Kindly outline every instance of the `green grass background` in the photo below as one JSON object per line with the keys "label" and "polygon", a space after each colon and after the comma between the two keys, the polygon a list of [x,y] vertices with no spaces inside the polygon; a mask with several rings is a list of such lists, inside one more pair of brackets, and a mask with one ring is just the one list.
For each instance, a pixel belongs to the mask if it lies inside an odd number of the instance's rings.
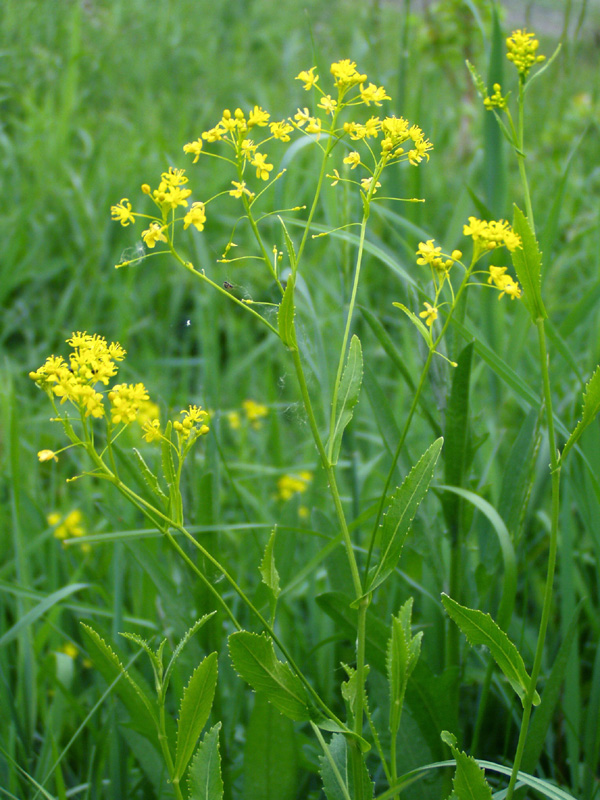
{"label": "green grass background", "polygon": [[[256,0],[84,1],[5,0],[0,11],[1,362],[0,657],[0,785],[5,797],[34,798],[36,780],[54,797],[135,798],[170,795],[141,740],[120,723],[124,713],[112,696],[98,703],[107,686],[86,664],[77,624],[83,618],[115,640],[120,629],[175,640],[211,603],[136,513],[89,479],[64,482],[85,468],[77,455],[39,466],[35,452],[62,442],[45,400],[26,376],[51,353],[64,354],[70,331],[87,330],[120,341],[129,353],[122,380],[144,382],[165,413],[196,402],[217,412],[204,454],[187,469],[188,520],[260,600],[258,564],[272,522],[283,525],[277,555],[285,591],[279,621],[281,632],[329,702],[338,702],[341,660],[352,660],[352,647],[316,602],[316,595],[347,586],[341,551],[323,557],[322,547],[337,532],[289,363],[264,333],[164,257],[116,271],[113,265],[135,255],[139,232],[110,221],[110,205],[127,196],[138,207],[142,182],[154,184],[169,165],[186,168],[200,197],[209,197],[229,183],[210,161],[192,167],[181,146],[218,121],[223,108],[259,104],[281,119],[308,101],[294,75],[316,63],[324,77],[332,60],[349,57],[393,98],[389,109],[418,123],[436,147],[427,166],[390,178],[389,194],[424,197],[426,203],[375,213],[368,235],[386,257],[368,256],[359,301],[384,323],[408,375],[417,378],[423,359],[413,331],[391,306],[392,299],[416,306],[419,293],[402,278],[402,269],[426,286],[413,254],[420,239],[436,238],[448,252],[461,244],[462,225],[469,215],[510,217],[512,201],[522,204],[514,162],[476,96],[464,59],[474,61],[483,74],[515,89],[508,62],[493,55],[492,4],[481,0],[418,5],[398,2]],[[528,168],[542,249],[557,416],[571,430],[579,412],[581,391],[600,358],[599,122],[597,52],[600,23],[599,4],[574,2],[498,5],[501,26],[551,19],[540,31],[541,51],[549,55],[563,33],[562,55],[528,94]],[[526,398],[528,386],[539,396],[535,346],[524,310],[483,291],[471,297],[469,313],[479,338],[515,372],[509,383],[475,356],[470,428],[473,457],[466,485],[498,507],[514,538],[519,568],[517,603],[509,631],[530,665],[544,586],[549,497],[547,445],[533,452],[535,414]],[[546,681],[577,606],[579,613],[555,719],[544,739],[540,772],[587,800],[596,797],[600,718],[600,506],[594,476],[600,472],[600,431],[593,425],[581,443],[588,465],[575,456],[564,473],[559,573],[544,673]],[[355,324],[381,396],[363,397],[343,451],[341,483],[358,544],[369,525],[359,520],[376,502],[390,458],[381,436],[403,422],[411,391],[361,315]],[[301,288],[300,317],[320,422],[325,420],[352,260],[352,245],[331,237],[311,242]],[[425,630],[423,662],[437,673],[444,624],[438,600],[449,558],[438,501],[431,495],[402,558],[403,578],[379,598],[374,616],[386,622],[406,596],[415,593],[415,622]],[[273,286],[254,261],[217,265],[235,218],[231,203],[215,203],[204,234],[188,233],[184,250],[217,281],[230,281],[244,296],[274,300]],[[244,734],[252,700],[223,657],[215,717],[224,719],[223,752],[229,797],[253,797]],[[483,610],[497,610],[501,571],[497,540],[483,516],[470,520],[466,598]],[[477,756],[511,760],[518,709],[500,680],[495,680]],[[306,147],[290,160],[288,172],[266,202],[284,208],[308,202],[318,160]],[[486,660],[465,648],[459,727],[467,747]],[[56,542],[45,516],[81,508],[92,545],[90,552]],[[319,798],[315,744],[300,731],[302,746],[288,767],[300,776],[289,796]],[[407,712],[403,750],[406,770],[444,754]],[[246,397],[270,406],[261,430],[230,431],[223,412],[239,410]],[[223,647],[225,630],[208,626],[175,674],[179,690],[201,654]],[[275,495],[278,476],[301,468],[315,471],[308,493],[283,504]],[[440,361],[432,375],[425,402],[441,425],[448,390],[449,372]],[[344,220],[339,189],[325,188],[318,222],[330,228]],[[422,419],[409,436],[403,472],[432,439]],[[406,797],[435,797],[438,789],[419,784]],[[141,445],[134,430],[123,444],[123,470],[127,470],[127,445]],[[387,700],[375,674],[371,690],[383,709]],[[281,231],[273,223],[265,238],[282,248]],[[80,649],[75,660],[58,651],[70,640]],[[513,501],[525,485],[531,494],[526,508]],[[299,503],[311,510],[308,520],[298,516]],[[240,249],[251,242],[241,230]]]}

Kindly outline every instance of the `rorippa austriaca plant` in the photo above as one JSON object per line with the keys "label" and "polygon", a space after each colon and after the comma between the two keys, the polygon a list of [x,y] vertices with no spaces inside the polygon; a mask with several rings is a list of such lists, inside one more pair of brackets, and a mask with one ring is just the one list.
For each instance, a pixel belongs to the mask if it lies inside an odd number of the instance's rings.
{"label": "rorippa austriaca plant", "polygon": [[[39,461],[51,462],[70,447],[84,450],[91,466],[86,475],[118,491],[158,529],[185,564],[190,576],[204,585],[212,603],[166,659],[166,639],[156,649],[138,635],[125,635],[148,656],[154,678],[153,692],[134,669],[126,669],[111,648],[90,626],[82,627],[89,656],[128,710],[133,725],[162,757],[176,800],[218,800],[225,795],[219,746],[220,720],[202,735],[210,716],[217,683],[218,652],[209,653],[193,672],[178,701],[179,712],[174,720],[168,712],[167,700],[174,664],[188,640],[215,615],[227,626],[229,657],[236,673],[265,701],[296,724],[296,731],[312,732],[322,751],[319,772],[327,799],[396,798],[429,771],[455,766],[450,798],[492,798],[489,774],[509,777],[506,798],[525,783],[551,798],[559,796],[550,784],[520,771],[532,708],[541,701],[537,691],[552,595],[558,529],[560,465],[600,407],[600,371],[596,371],[585,392],[582,418],[559,454],[556,441],[541,283],[541,263],[524,160],[525,93],[541,60],[534,34],[516,30],[508,40],[508,57],[518,70],[518,115],[516,125],[499,85],[490,97],[477,77],[486,104],[496,115],[518,159],[526,212],[515,206],[513,223],[470,216],[464,225],[465,251],[446,252],[432,239],[419,243],[416,255],[424,299],[421,309],[394,302],[425,343],[425,358],[398,441],[386,442],[393,458],[377,503],[363,519],[359,541],[338,485],[340,449],[361,391],[363,360],[361,341],[352,332],[369,220],[373,205],[401,201],[385,195],[386,176],[397,168],[420,169],[434,147],[416,123],[378,110],[390,99],[384,87],[370,83],[350,59],[332,63],[329,83],[312,67],[296,76],[315,102],[283,120],[273,120],[263,108],[225,110],[216,125],[182,148],[195,169],[207,169],[211,158],[223,177],[223,190],[211,198],[195,198],[193,183],[181,168],[169,167],[155,189],[144,183],[140,201],[122,200],[111,208],[113,219],[125,227],[143,223],[144,259],[169,256],[210,291],[218,292],[241,309],[249,322],[266,328],[274,346],[283,348],[293,368],[306,419],[324,471],[339,532],[333,543],[344,549],[351,578],[352,596],[338,595],[339,615],[355,644],[354,663],[344,665],[339,700],[333,707],[315,690],[308,659],[300,663],[278,631],[278,598],[282,590],[273,552],[278,529],[274,527],[258,569],[270,600],[260,608],[214,552],[188,530],[182,492],[185,460],[210,436],[211,416],[198,405],[188,405],[176,418],[163,423],[145,385],[114,382],[126,350],[98,334],[72,333],[68,358],[53,355],[30,377],[46,392],[69,443],[61,449],[40,451]],[[551,457],[552,521],[543,611],[531,674],[506,631],[513,607],[507,594],[495,617],[463,604],[465,536],[455,503],[445,503],[451,563],[442,604],[449,618],[445,664],[461,674],[460,631],[472,646],[485,645],[491,656],[482,689],[474,741],[480,730],[493,672],[497,667],[520,699],[523,711],[513,767],[476,760],[476,746],[469,755],[460,748],[454,732],[437,730],[452,758],[403,774],[398,767],[398,738],[406,692],[420,657],[423,631],[414,632],[412,597],[385,619],[387,641],[379,668],[387,682],[386,709],[374,706],[370,673],[373,597],[396,577],[402,548],[431,482],[444,442],[438,435],[394,491],[394,475],[435,357],[458,383],[470,370],[472,345],[458,355],[447,350],[446,335],[454,320],[463,331],[468,299],[475,291],[494,291],[510,315],[515,301],[525,304],[538,333],[541,385]],[[319,418],[307,375],[306,324],[300,337],[297,318],[303,311],[295,290],[309,254],[311,237],[342,234],[355,244],[354,272],[347,306],[339,323],[343,332],[327,421]],[[238,218],[222,258],[233,262],[235,232],[245,225],[255,239],[255,254],[279,295],[276,303],[241,298],[211,276],[210,264],[192,264],[177,241],[182,228],[210,234],[211,206],[225,202]],[[321,165],[307,215],[304,206],[276,211],[264,206],[268,188],[283,177],[273,164],[294,137],[307,137]],[[361,218],[333,231],[311,234],[325,181],[346,186],[360,198]],[[144,494],[132,490],[114,452],[118,438],[135,420],[141,421],[148,452],[132,455],[149,491]],[[446,486],[438,487],[443,498],[470,497],[460,486],[460,464],[446,464]],[[245,629],[231,602],[232,593],[244,605],[257,631]],[[447,444],[456,449],[461,427],[446,424]],[[492,263],[502,249],[511,254],[514,270]],[[282,251],[270,240],[275,218],[285,246]],[[364,311],[373,326],[381,328],[374,311]],[[294,224],[303,231],[297,239],[289,233]],[[447,414],[461,414],[451,401]],[[510,538],[502,544],[510,556]]]}

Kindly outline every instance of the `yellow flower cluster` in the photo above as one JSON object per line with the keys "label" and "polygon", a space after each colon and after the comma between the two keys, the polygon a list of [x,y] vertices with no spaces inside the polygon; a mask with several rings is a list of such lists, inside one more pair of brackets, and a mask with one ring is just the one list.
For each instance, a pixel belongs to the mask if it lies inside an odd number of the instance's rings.
{"label": "yellow flower cluster", "polygon": [[462,257],[462,252],[458,250],[453,250],[451,258],[443,258],[441,252],[441,247],[435,247],[433,239],[419,243],[418,249],[416,254],[420,257],[416,260],[418,265],[429,265],[435,270],[440,273],[447,273],[454,263]]}
{"label": "yellow flower cluster", "polygon": [[535,34],[527,31],[518,29],[512,32],[511,36],[507,38],[506,42],[508,50],[507,57],[516,67],[520,75],[526,78],[532,66],[545,60],[545,56],[536,54],[539,46],[539,41],[535,38]]}
{"label": "yellow flower cluster", "polygon": [[513,231],[509,223],[503,220],[495,221],[490,221],[480,220],[472,216],[470,216],[468,225],[464,225],[463,231],[463,235],[472,237],[476,251],[480,253],[488,250],[492,250],[500,246],[505,246],[511,253],[521,247],[521,239],[519,235]]}
{"label": "yellow flower cluster", "polygon": [[54,537],[60,540],[72,537],[79,537],[85,535],[85,530],[82,524],[83,520],[83,513],[76,508],[64,517],[58,512],[53,512],[47,515],[47,521],[50,526],[56,526],[54,530]]}
{"label": "yellow flower cluster", "polygon": [[279,499],[285,501],[290,499],[295,493],[302,493],[306,491],[313,477],[311,472],[307,471],[302,471],[296,474],[285,474],[277,481],[278,495]]}
{"label": "yellow flower cluster", "polygon": [[511,276],[506,274],[507,267],[500,267],[490,266],[489,269],[490,274],[487,283],[494,286],[500,290],[499,300],[506,294],[512,300],[521,298],[521,290],[518,283]]}
{"label": "yellow flower cluster", "polygon": [[146,388],[141,382],[137,384],[120,384],[114,385],[108,395],[109,400],[111,404],[111,419],[113,424],[121,423],[126,424],[135,421],[138,416],[140,409],[149,398]]}
{"label": "yellow flower cluster", "polygon": [[[123,360],[127,352],[117,343],[107,343],[105,339],[97,334],[91,335],[84,332],[77,332],[66,342],[74,349],[69,357],[69,365],[62,357],[50,356],[42,366],[36,371],[29,373],[30,378],[42,388],[60,398],[61,404],[68,400],[76,406],[85,416],[104,417],[103,395],[94,389],[97,382],[107,385],[118,369],[116,362]],[[49,460],[50,456],[42,460]]]}
{"label": "yellow flower cluster", "polygon": [[242,407],[246,415],[248,421],[254,429],[259,429],[261,426],[261,420],[267,416],[269,412],[269,410],[267,406],[258,403],[250,399],[247,399],[242,402]]}
{"label": "yellow flower cluster", "polygon": [[427,302],[424,302],[425,310],[419,313],[420,318],[424,318],[427,326],[431,327],[438,317],[438,309]]}
{"label": "yellow flower cluster", "polygon": [[[200,138],[183,146],[184,153],[194,155],[194,164],[198,161],[203,149],[203,140],[209,143],[224,141],[235,150],[236,157],[242,167],[248,162],[255,168],[257,177],[262,180],[269,180],[273,165],[267,162],[267,154],[256,152],[258,145],[246,137],[253,128],[262,128],[269,127],[270,136],[261,143],[270,139],[275,139],[285,142],[291,141],[289,134],[294,127],[285,120],[269,122],[270,114],[259,106],[255,106],[247,115],[238,107],[233,113],[228,109],[224,110],[221,118],[214,127],[202,133]],[[244,194],[252,198],[252,193],[241,190],[228,192],[234,197],[241,198]]]}
{"label": "yellow flower cluster", "polygon": [[184,442],[191,438],[195,441],[199,437],[208,433],[210,427],[204,422],[208,417],[208,413],[199,406],[191,405],[187,409],[180,411],[184,419],[173,422],[173,427],[181,437]]}
{"label": "yellow flower cluster", "polygon": [[483,102],[486,109],[490,110],[496,108],[502,110],[507,107],[507,97],[503,96],[501,92],[501,85],[496,82],[493,86],[494,93],[490,96],[485,98]]}

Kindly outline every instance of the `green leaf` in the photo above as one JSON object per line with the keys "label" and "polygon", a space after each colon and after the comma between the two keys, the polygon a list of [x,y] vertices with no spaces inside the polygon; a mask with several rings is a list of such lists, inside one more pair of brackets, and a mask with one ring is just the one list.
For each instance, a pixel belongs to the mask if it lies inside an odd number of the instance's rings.
{"label": "green leaf", "polygon": [[163,501],[167,502],[167,497],[160,486],[157,476],[151,471],[138,449],[133,448],[133,453],[137,463],[138,468],[145,482],[152,492]]}
{"label": "green leaf", "polygon": [[[467,458],[470,381],[473,347],[473,343],[469,343],[461,352],[457,360],[457,366],[452,375],[452,385],[445,416],[444,455],[444,475],[445,483],[453,486],[462,487]],[[444,514],[450,533],[450,540],[453,546],[457,539],[460,525],[461,506],[460,497],[454,493],[441,498]]]}
{"label": "green leaf", "polygon": [[185,646],[191,638],[217,611],[213,611],[204,615],[195,622],[185,633],[174,650],[171,658],[164,675],[163,683],[165,687],[168,686],[170,675],[179,656]]}
{"label": "green leaf", "polygon": [[539,319],[547,319],[547,314],[541,297],[541,255],[535,235],[527,218],[518,207],[514,204],[513,230],[521,237],[522,247],[517,249],[511,254],[516,273],[523,289],[523,300],[530,313],[531,318],[534,323]]}
{"label": "green leaf", "polygon": [[[480,611],[467,608],[459,604],[442,592],[442,602],[448,614],[458,626],[472,646],[485,645],[489,650],[497,664],[513,688],[519,696],[522,703],[530,684],[530,679],[525,669],[523,660],[515,645],[489,615]],[[533,700],[534,705],[538,705],[541,700],[536,690]]]}
{"label": "green leaf", "polygon": [[492,800],[492,795],[491,789],[485,778],[485,774],[474,758],[459,750],[456,746],[456,737],[444,730],[440,736],[444,742],[449,745],[456,762],[456,771],[453,781],[454,792],[451,796],[459,800]]}
{"label": "green leaf", "polygon": [[305,689],[298,677],[293,674],[288,664],[279,661],[275,654],[272,639],[265,634],[259,635],[245,631],[238,631],[229,636],[229,649],[234,668],[240,676],[257,692],[264,693],[269,701],[283,714],[293,720],[298,721],[310,719],[309,703]]}
{"label": "green leaf", "polygon": [[363,365],[362,351],[360,341],[357,336],[353,335],[351,341],[346,363],[344,368],[336,398],[335,423],[327,449],[329,460],[332,465],[337,464],[344,430],[352,418],[354,407],[358,400],[362,383]]}
{"label": "green leaf", "polygon": [[177,729],[177,737],[176,754],[174,768],[174,779],[181,779],[188,763],[193,753],[202,730],[208,719],[213,702],[217,679],[217,653],[213,652],[206,657],[194,671],[183,693]]}
{"label": "green leaf", "polygon": [[183,522],[183,511],[181,495],[177,481],[175,467],[173,457],[173,446],[171,442],[172,423],[168,421],[165,431],[165,439],[161,441],[162,468],[169,492],[169,499],[168,512],[175,522],[181,525]]}
{"label": "green leaf", "polygon": [[[341,734],[334,734],[329,745],[325,745],[326,749],[325,755],[319,757],[321,764],[320,773],[322,778],[324,791],[328,800],[352,800],[356,795],[353,771],[350,766],[348,749],[345,737]],[[363,795],[367,800],[373,797],[374,786],[370,778],[363,756],[361,754],[360,781],[362,783]]]}
{"label": "green leaf", "polygon": [[293,722],[284,716],[268,702],[265,696],[258,694],[255,698],[254,706],[248,723],[244,753],[244,775],[243,794],[244,800],[294,800],[298,794],[298,782],[299,742],[295,732]]}
{"label": "green leaf", "polygon": [[278,214],[278,218],[282,226],[284,238],[292,272],[295,273],[297,264],[297,258],[294,245],[292,240],[289,234],[286,226],[282,218]]}
{"label": "green leaf", "polygon": [[221,771],[221,761],[219,747],[219,732],[221,728],[221,722],[217,722],[204,736],[192,760],[188,776],[189,800],[222,800],[224,793],[224,789]]}
{"label": "green leaf", "polygon": [[549,677],[545,683],[540,705],[533,717],[527,733],[527,739],[523,753],[522,766],[524,771],[531,772],[535,769],[544,748],[547,733],[560,697],[562,685],[574,642],[578,633],[578,620],[581,607],[581,603],[576,610],[571,620],[565,637],[562,642],[553,664]]}
{"label": "green leaf", "polygon": [[381,524],[380,551],[380,559],[367,584],[367,593],[374,591],[396,568],[404,542],[416,512],[428,489],[444,441],[440,437],[427,450],[392,497],[390,504]]}
{"label": "green leaf", "polygon": [[148,642],[138,635],[132,633],[120,632],[119,635],[124,638],[129,640],[144,650],[147,654],[152,664],[155,675],[158,678],[162,669],[162,662],[151,648]]}
{"label": "green leaf", "polygon": [[561,461],[574,444],[578,441],[584,431],[592,422],[600,410],[600,366],[598,366],[589,382],[587,383],[583,398],[582,417],[566,443],[561,455]]}
{"label": "green leaf", "polygon": [[114,684],[115,692],[126,708],[136,729],[152,742],[156,742],[157,720],[148,691],[124,668],[116,654],[94,630],[81,622],[83,635],[86,640],[86,650],[95,667],[100,673],[109,685]]}
{"label": "green leaf", "polygon": [[399,728],[402,710],[407,683],[420,655],[422,632],[413,637],[411,629],[413,598],[411,597],[402,606],[397,616],[392,616],[392,631],[388,643],[386,664],[390,696],[390,714],[389,723],[390,733],[394,734]]}
{"label": "green leaf", "polygon": [[297,350],[297,343],[294,322],[294,278],[291,273],[288,277],[285,290],[278,310],[278,329],[280,337],[285,346],[292,350]]}
{"label": "green leaf", "polygon": [[517,573],[516,558],[511,537],[503,520],[490,503],[473,492],[458,487],[443,485],[439,485],[434,488],[454,493],[464,498],[485,515],[493,527],[499,542],[504,565],[504,576],[502,588],[502,595],[497,614],[498,624],[503,629],[507,628],[512,616],[517,588]]}
{"label": "green leaf", "polygon": [[24,615],[10,628],[6,631],[0,639],[0,646],[4,645],[15,639],[19,633],[45,614],[49,610],[62,600],[76,592],[89,587],[88,583],[75,583],[62,588],[43,598],[40,602]]}
{"label": "green leaf", "polygon": [[409,318],[423,337],[428,346],[431,347],[431,332],[417,316],[405,306],[398,302],[394,302],[393,305],[401,309]]}
{"label": "green leaf", "polygon": [[275,525],[266,546],[260,566],[260,571],[263,583],[270,589],[274,597],[277,598],[281,592],[278,572],[275,564],[274,553],[274,546],[277,528]]}

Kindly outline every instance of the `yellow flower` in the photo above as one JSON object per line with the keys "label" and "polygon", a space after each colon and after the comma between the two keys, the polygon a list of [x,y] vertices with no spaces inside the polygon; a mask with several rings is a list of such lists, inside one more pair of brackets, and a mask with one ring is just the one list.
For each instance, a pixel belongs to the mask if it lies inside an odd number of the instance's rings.
{"label": "yellow flower", "polygon": [[[373,177],[369,177],[361,179],[361,186],[365,193],[367,193],[370,191],[373,180]],[[377,189],[381,187],[381,182],[377,181],[374,188],[373,193],[374,194],[376,193]]]}
{"label": "yellow flower", "polygon": [[273,169],[273,165],[266,162],[267,154],[255,153],[254,157],[251,161],[251,163],[256,169],[256,175],[263,180],[269,180],[269,172]]}
{"label": "yellow flower", "polygon": [[78,537],[85,535],[85,530],[83,524],[83,514],[78,508],[67,514],[63,519],[61,514],[57,512],[50,513],[47,517],[47,521],[50,526],[56,526],[54,532],[54,537],[61,540]]}
{"label": "yellow flower", "polygon": [[179,186],[169,185],[166,192],[161,192],[162,182],[159,188],[159,193],[161,196],[160,204],[167,209],[174,210],[179,206],[188,207],[187,199],[191,194],[191,189],[181,189]]}
{"label": "yellow flower", "polygon": [[161,182],[165,182],[166,186],[175,187],[182,185],[188,182],[188,178],[184,176],[185,170],[169,167],[168,172],[163,172],[161,175]]}
{"label": "yellow flower", "polygon": [[489,266],[489,277],[487,283],[493,285],[500,290],[499,299],[501,299],[505,294],[511,297],[512,300],[521,298],[521,290],[518,283],[509,275],[505,274],[507,269],[506,267],[501,267]]}
{"label": "yellow flower", "polygon": [[226,416],[228,422],[231,430],[238,430],[241,426],[241,421],[239,413],[236,411],[229,411]]}
{"label": "yellow flower", "polygon": [[535,55],[539,45],[539,41],[535,38],[535,34],[524,30],[519,29],[512,32],[511,36],[507,38],[506,42],[508,50],[507,54],[507,58],[514,63],[520,75],[526,78],[532,66],[546,59],[544,55]]}
{"label": "yellow flower", "polygon": [[316,84],[319,79],[319,76],[314,74],[316,66],[311,68],[307,71],[302,71],[297,75],[295,79],[303,82],[305,91],[311,90],[312,86]]}
{"label": "yellow flower", "polygon": [[135,221],[134,215],[131,213],[132,206],[127,198],[123,198],[118,204],[111,206],[111,215],[113,220],[120,222],[122,226],[126,226]]}
{"label": "yellow flower", "polygon": [[[160,420],[156,418],[144,421],[142,424],[143,437],[147,443],[151,443],[161,439],[162,437],[160,426]],[[142,421],[139,418],[138,414],[138,421]]]}
{"label": "yellow flower", "polygon": [[195,157],[192,163],[196,163],[198,160],[202,150],[203,144],[202,140],[200,138],[192,142],[188,143],[184,145],[183,150],[185,154],[193,154]]}
{"label": "yellow flower", "polygon": [[235,188],[229,191],[229,195],[239,199],[245,193],[249,198],[253,198],[254,194],[247,189],[245,181],[238,182],[233,180],[232,183]]}
{"label": "yellow flower", "polygon": [[285,501],[290,499],[295,493],[304,493],[307,489],[309,484],[312,480],[312,473],[307,471],[302,471],[295,474],[285,474],[277,481],[278,493],[279,499]]}
{"label": "yellow flower", "polygon": [[148,248],[153,249],[158,241],[166,243],[167,239],[163,232],[167,228],[162,226],[156,222],[151,222],[148,229],[142,232],[141,237]]}
{"label": "yellow flower", "polygon": [[284,142],[290,141],[289,133],[294,130],[293,126],[288,123],[284,120],[277,122],[273,122],[269,124],[271,134],[274,138]]}
{"label": "yellow flower", "polygon": [[507,98],[502,96],[501,91],[501,85],[496,82],[493,86],[494,93],[490,96],[484,99],[484,105],[486,109],[490,110],[494,108],[497,108],[501,110],[506,108],[507,104]]}
{"label": "yellow flower", "polygon": [[296,113],[293,118],[296,122],[298,127],[303,127],[303,125],[307,123],[311,118],[308,108],[302,109],[298,108]]}
{"label": "yellow flower", "polygon": [[204,223],[206,222],[205,205],[201,202],[194,202],[191,207],[190,211],[184,216],[184,229],[187,229],[190,225],[194,225],[198,231],[202,231],[204,228]]}
{"label": "yellow flower", "polygon": [[58,457],[55,452],[51,450],[46,449],[38,452],[37,456],[40,462],[45,462],[53,459],[58,463]]}
{"label": "yellow flower", "polygon": [[251,160],[257,147],[251,139],[244,139],[241,144],[241,152],[243,157],[247,160]]}
{"label": "yellow flower", "polygon": [[249,113],[247,126],[250,128],[256,126],[263,127],[267,125],[270,117],[270,114],[258,106],[254,106],[253,110]]}
{"label": "yellow flower", "polygon": [[308,121],[305,129],[306,133],[313,134],[317,134],[317,139],[320,137],[322,124],[320,119],[310,117]]}
{"label": "yellow flower", "polygon": [[255,430],[261,428],[261,422],[260,420],[268,415],[269,411],[268,407],[262,404],[257,403],[250,399],[245,399],[242,404],[247,419]]}
{"label": "yellow flower", "polygon": [[428,265],[426,264],[434,265],[435,261],[440,260],[441,247],[435,247],[433,238],[425,243],[419,243],[417,253],[420,257],[416,260],[418,265]]}
{"label": "yellow flower", "polygon": [[333,99],[330,95],[325,95],[318,104],[318,107],[324,110],[328,114],[333,115],[337,106],[337,100]]}
{"label": "yellow flower", "polygon": [[391,99],[387,94],[383,86],[378,87],[371,83],[365,89],[361,84],[360,91],[361,99],[368,107],[372,101],[377,106],[381,106],[382,100]]}
{"label": "yellow flower", "polygon": [[149,397],[146,388],[141,382],[137,384],[118,384],[112,387],[108,395],[109,400],[111,404],[111,415],[112,423],[116,424],[120,423],[127,424],[135,420],[142,404],[148,401]]}
{"label": "yellow flower", "polygon": [[463,227],[463,234],[473,238],[476,253],[480,253],[486,250],[492,250],[499,246],[505,246],[511,252],[521,247],[521,237],[513,231],[509,223],[503,220],[495,221],[490,221],[480,220],[474,217],[469,217],[469,224]]}
{"label": "yellow flower", "polygon": [[343,163],[351,165],[351,169],[355,169],[361,162],[360,155],[357,151],[352,151],[347,157],[343,159]]}
{"label": "yellow flower", "polygon": [[337,184],[341,178],[337,169],[333,169],[333,175],[328,175],[326,176],[332,179],[333,179],[331,185],[332,187],[337,185]]}
{"label": "yellow flower", "polygon": [[70,657],[73,661],[77,656],[79,651],[75,645],[71,642],[67,642],[61,647],[59,651]]}
{"label": "yellow flower", "polygon": [[438,309],[427,302],[424,303],[426,310],[419,313],[420,318],[425,318],[426,326],[431,327],[438,317]]}
{"label": "yellow flower", "polygon": [[182,420],[173,422],[173,427],[179,434],[183,440],[187,440],[193,433],[195,439],[209,432],[209,426],[205,424],[209,414],[199,406],[191,405],[188,408],[179,412],[184,416]]}
{"label": "yellow flower", "polygon": [[334,77],[335,85],[338,89],[342,93],[353,86],[364,83],[368,79],[366,75],[358,73],[356,69],[356,63],[348,59],[344,59],[334,63],[331,66],[331,72]]}

